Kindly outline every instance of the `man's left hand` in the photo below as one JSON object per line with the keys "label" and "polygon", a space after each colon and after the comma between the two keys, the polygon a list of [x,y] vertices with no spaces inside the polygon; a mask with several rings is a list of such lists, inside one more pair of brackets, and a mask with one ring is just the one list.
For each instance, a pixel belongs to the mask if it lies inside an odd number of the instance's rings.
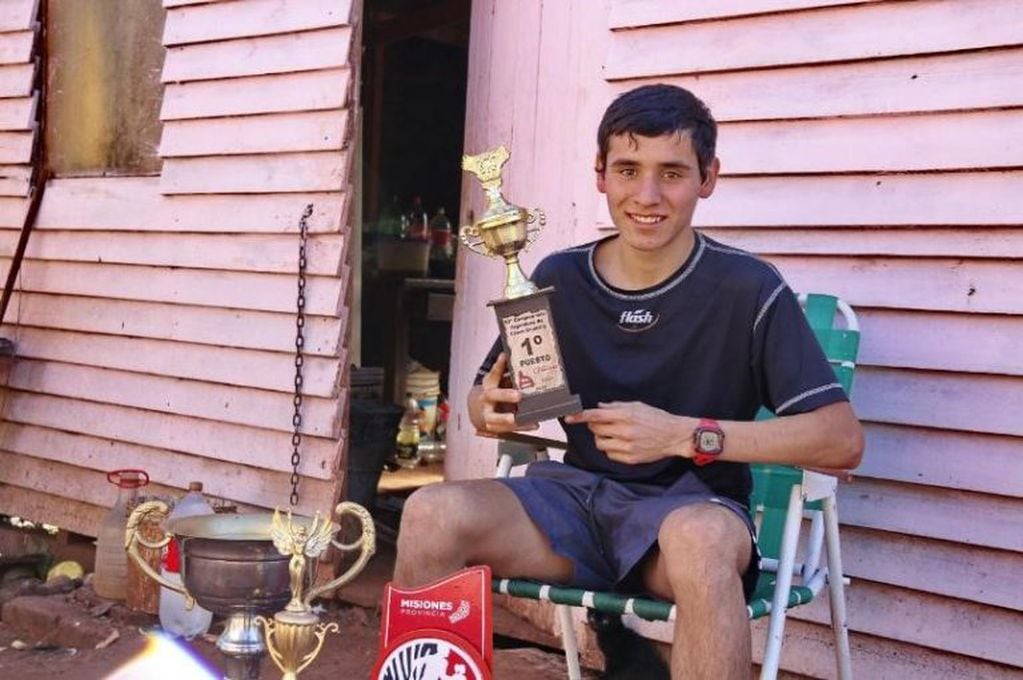
{"label": "man's left hand", "polygon": [[594,435],[596,446],[616,462],[631,464],[651,463],[668,457],[679,456],[690,458],[693,454],[691,433],[697,423],[696,419],[675,415],[641,402],[610,402],[598,404],[598,408],[590,409],[566,417],[565,422],[570,424],[585,423]]}

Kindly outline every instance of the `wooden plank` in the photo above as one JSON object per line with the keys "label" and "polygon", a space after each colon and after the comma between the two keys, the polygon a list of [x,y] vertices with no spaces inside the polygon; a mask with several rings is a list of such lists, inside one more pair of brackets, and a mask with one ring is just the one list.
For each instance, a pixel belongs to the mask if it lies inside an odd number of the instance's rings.
{"label": "wooden plank", "polygon": [[862,479],[858,479],[852,483],[840,485],[838,491],[838,503],[843,524],[915,536],[944,540],[962,544],[1020,552],[1023,547],[1023,533],[1018,530],[1023,517],[1023,500],[954,490]]}
{"label": "wooden plank", "polygon": [[[212,421],[51,396],[17,392],[8,395],[6,420],[41,426],[157,448],[162,448],[209,458],[290,473],[291,434]],[[303,441],[303,459],[300,466],[300,474],[324,480],[332,480],[342,442],[307,436]]]}
{"label": "wooden plank", "polygon": [[866,437],[866,451],[862,462],[854,475],[861,477],[986,493],[1018,498],[1023,497],[1023,489],[1017,480],[1023,479],[1023,443],[1018,437],[960,432],[949,430],[866,422],[864,426]]}
{"label": "wooden plank", "polygon": [[878,309],[859,309],[858,315],[862,331],[859,362],[864,365],[898,368],[911,368],[1023,376],[1023,357],[1016,349],[1023,346],[1023,316],[989,315],[985,316]]}
{"label": "wooden plank", "polygon": [[[694,219],[695,224],[708,227],[810,227],[871,225],[886,226],[920,226],[925,225],[967,227],[979,225],[1017,225],[1023,222],[1023,207],[1017,201],[1005,200],[1023,180],[1023,172],[1015,171],[819,176],[733,176],[720,178],[714,193],[709,199],[702,201]],[[611,224],[602,195],[599,200],[603,225]]]}
{"label": "wooden plank", "polygon": [[[8,319],[20,326],[76,331],[229,347],[287,352],[292,351],[295,332],[295,313],[280,313],[70,296],[14,293],[11,300],[12,316]],[[308,315],[304,329],[304,353],[310,356],[336,357],[341,350],[340,346],[347,319]]]}
{"label": "wooden plank", "polygon": [[[850,628],[859,632],[1017,667],[1023,666],[1023,647],[1018,644],[1018,636],[1023,617],[1020,613],[971,602],[950,599],[859,580],[854,587],[846,589]],[[825,597],[790,611],[791,618],[819,623],[831,622]]]}
{"label": "wooden plank", "polygon": [[[983,678],[987,680],[1013,680],[1019,677],[1018,669],[977,659],[877,637],[852,633],[850,637],[852,665],[857,678],[897,678],[901,680],[961,680],[965,678]],[[814,678],[827,678],[836,676],[832,634],[829,627],[792,619],[786,621],[781,667],[785,670]],[[768,618],[753,622],[753,654],[755,662],[761,662],[765,645]]]}
{"label": "wooden plank", "polygon": [[1023,279],[1017,266],[1011,262],[930,258],[862,258],[771,256],[769,260],[778,266],[793,289],[805,291],[827,291],[843,298],[854,306],[969,312],[1023,314]]}
{"label": "wooden plank", "polygon": [[[270,352],[165,341],[20,327],[10,335],[15,338],[18,358],[82,363],[87,361],[91,366],[283,392],[293,389],[294,373],[293,352]],[[307,356],[304,365],[304,393],[313,397],[337,398],[341,376],[348,366],[343,360],[329,357]]]}
{"label": "wooden plank", "polygon": [[351,29],[346,27],[275,36],[241,39],[215,43],[168,48],[161,81],[167,83],[314,70],[348,66],[350,53]]}
{"label": "wooden plank", "polygon": [[168,8],[179,7],[183,6],[205,4],[219,2],[233,2],[236,0],[163,0],[163,7]]}
{"label": "wooden plank", "polygon": [[[38,229],[198,232],[298,233],[298,222],[306,205],[312,203],[315,209],[308,220],[309,233],[338,232],[341,228],[344,196],[336,193],[315,193],[202,196],[166,196],[160,194],[160,177],[63,178],[50,181],[38,218]],[[19,203],[8,208],[13,215],[22,215],[23,206]],[[4,205],[0,202],[0,220],[5,215]]]}
{"label": "wooden plank", "polygon": [[217,3],[171,9],[167,13],[163,37],[163,45],[170,46],[288,33],[347,25],[351,21],[352,0],[250,0],[242,5],[235,3]]}
{"label": "wooden plank", "polygon": [[35,112],[38,96],[27,96],[29,97],[6,98],[0,99],[0,131],[31,131],[34,126]]}
{"label": "wooden plank", "polygon": [[[233,500],[250,505],[268,508],[285,504],[290,493],[290,473],[277,472],[169,451],[39,427],[11,423],[3,443],[7,451],[44,460],[51,460],[84,469],[77,474],[84,475],[89,470],[102,471],[143,466],[153,480],[182,494],[190,481],[202,481],[207,497]],[[332,509],[333,482],[302,477],[300,484],[300,512],[325,511]]]}
{"label": "wooden plank", "polygon": [[333,110],[324,112],[303,112],[165,122],[159,152],[162,157],[175,157],[339,150],[348,143],[348,114],[347,110]]}
{"label": "wooden plank", "polygon": [[[906,57],[877,60],[681,76],[651,78],[648,82],[666,82],[690,89],[708,104],[718,121],[757,120],[913,113],[1019,106],[1023,97],[1023,47],[1010,47],[970,52]],[[643,83],[631,80],[613,83],[612,92],[618,94]]]}
{"label": "wooden plank", "polygon": [[[26,392],[72,398],[241,425],[246,425],[289,433],[293,432],[292,417],[294,412],[293,391],[273,391],[100,368],[86,365],[34,360],[22,358],[11,368],[8,387]],[[337,437],[339,424],[338,399],[344,400],[344,396],[321,398],[306,394],[302,414],[302,434],[332,438]],[[236,363],[244,365],[244,357],[240,356]]]}
{"label": "wooden plank", "polygon": [[27,197],[30,192],[30,183],[28,179],[5,178],[0,178],[0,196],[15,197]]}
{"label": "wooden plank", "polygon": [[25,64],[31,61],[35,37],[35,30],[22,30],[24,31],[10,32],[0,34],[0,64]]}
{"label": "wooden plank", "polygon": [[30,163],[32,159],[32,150],[34,138],[34,132],[0,132],[0,164],[15,164]]}
{"label": "wooden plank", "polygon": [[161,191],[165,194],[266,193],[291,192],[339,191],[347,184],[348,154],[343,152],[315,152],[266,155],[195,158],[169,158],[164,160],[161,181]]}
{"label": "wooden plank", "polygon": [[[52,260],[162,266],[255,272],[296,273],[298,265],[298,241],[294,235],[250,234],[132,233],[120,232],[113,234],[102,232],[40,230],[34,234],[27,247],[26,256],[38,260]],[[344,238],[339,234],[311,236],[307,241],[308,275],[338,276]],[[10,249],[0,247],[0,256],[11,257]]]}
{"label": "wooden plank", "polygon": [[719,0],[713,3],[666,3],[659,0],[612,0],[608,24],[611,29],[630,28],[722,18],[854,4],[875,0],[765,0],[752,4],[744,0]]}
{"label": "wooden plank", "polygon": [[745,250],[763,254],[844,255],[996,258],[1023,258],[1023,228],[976,228],[964,230],[959,228],[813,229],[756,228],[750,229],[737,228],[713,229],[704,230],[708,236]]}
{"label": "wooden plank", "polygon": [[30,179],[33,172],[33,167],[30,165],[0,165],[0,178],[19,179]]}
{"label": "wooden plank", "polygon": [[841,532],[842,553],[844,572],[853,579],[853,589],[862,579],[964,600],[1023,612],[1023,558],[1020,554],[844,526]]}
{"label": "wooden plank", "polygon": [[1023,410],[1023,378],[1016,377],[865,367],[857,369],[853,401],[861,418],[877,422],[935,427],[1023,437],[1023,418],[1018,417]]}
{"label": "wooden plank", "polygon": [[[834,172],[922,171],[1018,167],[1023,151],[1023,114],[1018,110],[1009,110],[891,117],[767,122],[729,123],[721,126],[718,153],[722,160],[722,172],[726,174],[764,174]],[[871,139],[871,144],[864,144],[863,139]]]}
{"label": "wooden plank", "polygon": [[105,507],[85,503],[67,498],[42,493],[5,484],[0,486],[0,511],[5,514],[19,516],[33,521],[50,523],[70,531],[93,536],[107,511]]}
{"label": "wooden plank", "polygon": [[21,31],[31,29],[37,16],[39,0],[5,0],[0,6],[0,32]]}
{"label": "wooden plank", "polygon": [[215,80],[166,85],[161,110],[161,121],[296,111],[324,110],[342,108],[350,103],[351,71],[347,68],[337,68],[295,73],[234,78],[229,81]]}
{"label": "wooden plank", "polygon": [[0,97],[24,97],[32,94],[36,66],[34,62],[25,64],[0,64]]}
{"label": "wooden plank", "polygon": [[4,197],[0,197],[0,228],[15,228],[20,230],[24,223],[25,214],[28,206],[28,201],[22,198]]}
{"label": "wooden plank", "polygon": [[[139,266],[51,262],[28,260],[23,263],[18,290],[121,299],[294,313],[297,280],[294,275],[204,270],[186,270]],[[306,314],[338,317],[341,304],[341,282],[333,278],[315,276],[308,279],[306,291]],[[0,270],[6,270],[10,260],[1,258]]]}
{"label": "wooden plank", "polygon": [[680,74],[867,59],[1018,45],[1023,21],[1023,6],[998,0],[974,0],[966,4],[947,0],[920,0],[912,3],[888,2],[816,10],[795,14],[787,13],[696,23],[682,27],[666,26],[613,32],[604,76],[611,80],[647,76]]}

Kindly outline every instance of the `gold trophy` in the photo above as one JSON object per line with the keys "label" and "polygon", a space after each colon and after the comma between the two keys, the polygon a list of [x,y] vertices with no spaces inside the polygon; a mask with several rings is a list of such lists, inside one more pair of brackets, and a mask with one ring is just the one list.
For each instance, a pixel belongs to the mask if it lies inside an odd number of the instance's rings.
{"label": "gold trophy", "polygon": [[[170,508],[160,500],[140,504],[130,515],[126,528],[125,547],[128,554],[148,576],[164,586],[185,595],[187,600],[228,618],[216,645],[225,656],[228,680],[256,680],[261,659],[267,651],[288,680],[292,680],[317,657],[327,632],[338,632],[337,623],[321,624],[310,603],[318,595],[347,583],[358,574],[375,551],[375,528],[370,514],[358,504],[343,501],[334,510],[339,520],[346,512],[358,517],[363,528],[359,539],[347,545],[333,539],[341,524],[319,517],[281,516],[280,512],[194,516],[165,522]],[[319,557],[329,544],[344,552],[360,550],[359,558],[343,575],[306,591],[307,564]],[[139,553],[139,545],[154,549],[164,547],[175,537],[180,543],[182,558],[182,586],[167,580],[146,564]],[[147,541],[139,532],[139,526],[149,517],[162,522],[164,535],[159,541]],[[277,611],[272,621],[258,615]],[[263,623],[264,635],[260,634],[258,624]]]}
{"label": "gold trophy", "polygon": [[473,224],[460,229],[460,240],[472,251],[486,256],[503,258],[506,266],[506,280],[503,298],[488,303],[495,311],[513,382],[522,395],[516,416],[518,423],[537,422],[581,411],[580,397],[571,393],[567,382],[550,308],[553,287],[539,288],[525,276],[519,263],[519,253],[534,241],[546,220],[541,210],[530,212],[506,201],[501,192],[503,166],[510,156],[505,146],[473,156],[463,156],[462,169],[476,175],[486,194],[489,203],[482,217]]}

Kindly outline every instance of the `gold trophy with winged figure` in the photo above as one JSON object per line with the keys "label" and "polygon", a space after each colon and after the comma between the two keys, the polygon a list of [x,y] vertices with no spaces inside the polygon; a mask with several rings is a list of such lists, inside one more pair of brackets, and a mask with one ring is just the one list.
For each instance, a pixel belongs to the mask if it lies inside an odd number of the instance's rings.
{"label": "gold trophy with winged figure", "polygon": [[479,254],[504,259],[506,270],[504,297],[487,303],[494,308],[513,383],[522,394],[515,420],[520,423],[537,422],[581,411],[581,403],[577,395],[570,394],[552,317],[550,303],[554,287],[540,288],[526,277],[519,262],[519,253],[535,240],[546,221],[542,210],[530,211],[507,202],[502,193],[502,168],[511,155],[504,145],[474,156],[463,156],[462,169],[476,176],[485,192],[489,204],[481,218],[460,230],[460,240],[471,250]]}

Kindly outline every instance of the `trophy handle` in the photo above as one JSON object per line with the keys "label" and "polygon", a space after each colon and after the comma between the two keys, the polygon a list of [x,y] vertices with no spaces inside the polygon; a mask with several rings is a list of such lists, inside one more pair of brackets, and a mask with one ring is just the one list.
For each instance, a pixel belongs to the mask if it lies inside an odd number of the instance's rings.
{"label": "trophy handle", "polygon": [[302,600],[307,605],[321,593],[342,586],[360,573],[375,551],[375,528],[371,515],[365,508],[353,502],[346,501],[336,505],[335,514],[340,522],[345,514],[352,514],[359,518],[362,530],[360,538],[350,544],[340,543],[332,538],[330,542],[333,546],[343,552],[349,552],[361,548],[361,553],[355,563],[342,575],[327,583],[311,589]]}
{"label": "trophy handle", "polygon": [[484,247],[479,228],[474,225],[467,225],[461,227],[459,231],[459,239],[464,245],[477,254],[493,257],[496,256]]}
{"label": "trophy handle", "polygon": [[[169,512],[168,505],[161,501],[156,500],[143,503],[136,507],[129,516],[125,532],[125,549],[128,555],[146,575],[164,587],[184,595],[186,599],[186,608],[191,609],[194,604],[194,599],[183,586],[173,583],[154,570],[138,552],[138,543],[149,549],[161,549],[168,545],[173,537],[162,529],[162,524]],[[150,515],[158,516],[164,536],[160,540],[154,543],[147,540],[139,532],[139,526]]]}
{"label": "trophy handle", "polygon": [[314,649],[309,652],[296,670],[296,675],[301,672],[315,660],[319,653],[323,645],[325,637],[328,632],[338,633],[340,630],[339,624],[335,622],[321,623],[317,625],[317,629],[314,633],[317,639],[317,643]]}
{"label": "trophy handle", "polygon": [[539,235],[540,231],[546,226],[546,216],[542,209],[538,208],[528,212],[527,225],[527,240],[525,248],[532,244]]}

